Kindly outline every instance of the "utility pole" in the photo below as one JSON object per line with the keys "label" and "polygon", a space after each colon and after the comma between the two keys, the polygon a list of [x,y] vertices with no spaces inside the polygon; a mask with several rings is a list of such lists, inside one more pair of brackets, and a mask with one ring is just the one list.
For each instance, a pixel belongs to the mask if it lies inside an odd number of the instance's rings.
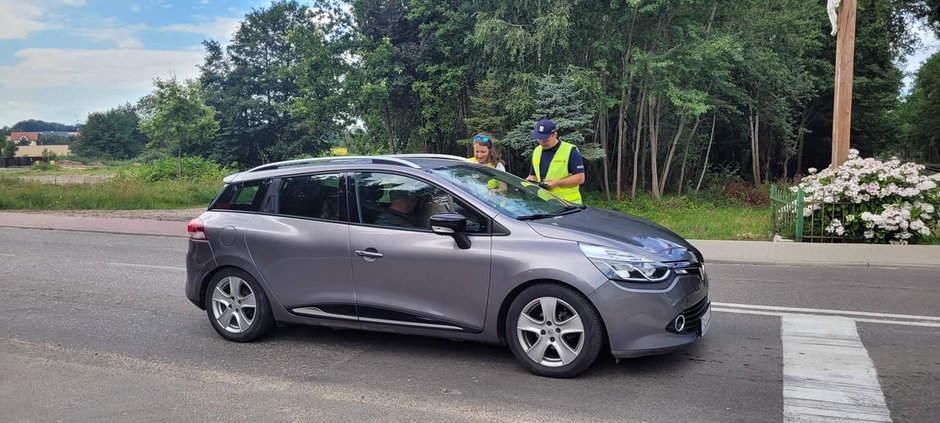
{"label": "utility pole", "polygon": [[835,64],[834,103],[831,166],[836,167],[846,162],[850,145],[854,57],[856,19],[856,0],[842,0],[838,12],[836,37],[837,41]]}

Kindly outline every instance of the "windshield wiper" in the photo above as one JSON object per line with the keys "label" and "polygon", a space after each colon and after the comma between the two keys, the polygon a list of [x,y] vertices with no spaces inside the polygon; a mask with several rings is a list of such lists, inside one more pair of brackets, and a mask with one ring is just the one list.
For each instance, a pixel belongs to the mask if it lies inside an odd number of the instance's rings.
{"label": "windshield wiper", "polygon": [[550,218],[570,214],[586,209],[586,206],[582,205],[568,205],[562,209],[555,212],[549,214],[543,213],[528,215],[520,216],[516,218],[519,220],[534,220],[539,219]]}
{"label": "windshield wiper", "polygon": [[515,219],[522,221],[527,220],[534,220],[548,218],[556,217],[558,215],[554,214],[549,214],[539,213],[541,214],[536,214],[519,216]]}
{"label": "windshield wiper", "polygon": [[570,214],[586,209],[587,206],[581,205],[569,205],[554,213],[554,215],[563,215]]}

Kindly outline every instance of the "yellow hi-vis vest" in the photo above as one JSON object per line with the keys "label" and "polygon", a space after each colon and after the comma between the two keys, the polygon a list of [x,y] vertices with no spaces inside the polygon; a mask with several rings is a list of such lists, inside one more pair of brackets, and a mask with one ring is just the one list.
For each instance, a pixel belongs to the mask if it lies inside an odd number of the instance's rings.
{"label": "yellow hi-vis vest", "polygon": [[[496,179],[490,179],[487,184],[489,189],[495,189],[499,187],[498,181],[494,180]],[[473,162],[479,163],[478,160],[474,157],[470,157],[469,160]],[[491,168],[495,168],[496,164],[492,163],[488,163],[487,166]]]}
{"label": "yellow hi-vis vest", "polygon": [[[536,179],[539,183],[545,179],[554,180],[559,180],[571,176],[568,172],[568,164],[570,153],[574,145],[566,142],[559,141],[560,144],[548,168],[548,171],[544,178],[540,174],[540,164],[542,153],[542,149],[541,145],[537,146],[533,152],[532,163]],[[550,190],[553,194],[566,200],[574,203],[581,204],[582,200],[578,186],[573,187],[557,187]]]}

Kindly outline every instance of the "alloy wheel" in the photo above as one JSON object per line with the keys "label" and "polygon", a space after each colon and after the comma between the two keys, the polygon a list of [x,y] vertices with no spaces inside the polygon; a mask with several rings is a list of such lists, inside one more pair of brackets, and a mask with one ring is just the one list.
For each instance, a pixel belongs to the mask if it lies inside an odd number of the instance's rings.
{"label": "alloy wheel", "polygon": [[581,318],[573,307],[564,301],[554,297],[540,297],[529,302],[521,311],[518,317],[516,327],[518,340],[525,353],[532,361],[547,367],[561,367],[572,363],[580,354],[585,342],[585,331]]}
{"label": "alloy wheel", "polygon": [[256,310],[256,302],[254,292],[246,281],[236,276],[230,276],[223,279],[216,285],[212,295],[212,311],[218,325],[227,332],[238,334],[243,333],[249,329],[254,321]]}

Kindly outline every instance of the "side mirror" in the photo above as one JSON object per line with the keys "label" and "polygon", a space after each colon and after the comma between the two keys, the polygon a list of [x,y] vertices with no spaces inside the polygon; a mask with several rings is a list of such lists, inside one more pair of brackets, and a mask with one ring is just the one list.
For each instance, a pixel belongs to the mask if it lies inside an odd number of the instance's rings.
{"label": "side mirror", "polygon": [[455,213],[445,213],[434,215],[430,217],[430,227],[433,232],[440,235],[448,235],[453,237],[460,249],[469,249],[471,245],[469,238],[465,232],[467,223],[466,218],[462,215]]}

